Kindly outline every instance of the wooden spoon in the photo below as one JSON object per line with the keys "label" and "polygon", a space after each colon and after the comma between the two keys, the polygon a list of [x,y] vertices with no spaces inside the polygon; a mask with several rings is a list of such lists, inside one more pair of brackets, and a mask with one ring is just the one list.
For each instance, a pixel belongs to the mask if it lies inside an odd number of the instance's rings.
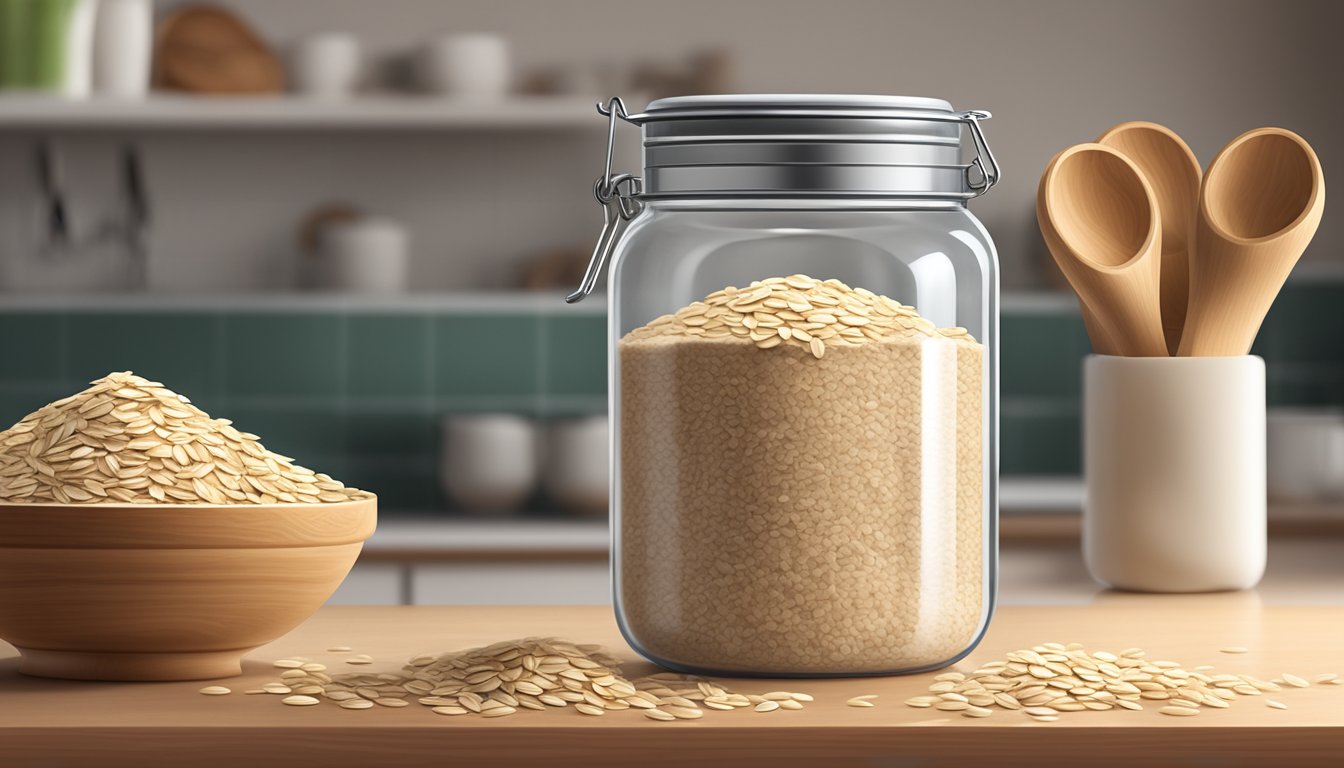
{"label": "wooden spoon", "polygon": [[[1092,349],[1095,353],[1103,355],[1120,355],[1119,346],[1102,322],[1079,296],[1079,308]],[[1048,230],[1042,200],[1045,176],[1055,164],[1061,153],[1057,153],[1047,165],[1042,177],[1041,188],[1038,188],[1037,213],[1039,226],[1054,259],[1055,246],[1051,242],[1051,238],[1057,236],[1050,233],[1054,230]],[[1067,273],[1064,278],[1068,280]]]}
{"label": "wooden spoon", "polygon": [[1185,320],[1189,291],[1189,252],[1196,225],[1201,172],[1198,160],[1188,146],[1176,133],[1159,124],[1143,121],[1133,121],[1119,124],[1102,134],[1096,142],[1118,149],[1139,167],[1152,188],[1161,218],[1161,272],[1160,291],[1162,324],[1169,354],[1177,353]]}
{"label": "wooden spoon", "polygon": [[1261,128],[1243,134],[1224,147],[1211,164],[1202,185],[1194,256],[1192,260],[1190,302],[1179,354],[1207,356],[1247,354],[1268,310],[1290,272],[1316,232],[1323,213],[1325,190],[1321,164],[1309,144],[1297,134],[1278,128]]}
{"label": "wooden spoon", "polygon": [[1137,165],[1118,150],[1101,144],[1080,144],[1063,151],[1048,164],[1038,188],[1037,217],[1046,242],[1055,259],[1081,299],[1089,332],[1099,353],[1132,356],[1168,356],[1160,318],[1160,217],[1154,193]]}

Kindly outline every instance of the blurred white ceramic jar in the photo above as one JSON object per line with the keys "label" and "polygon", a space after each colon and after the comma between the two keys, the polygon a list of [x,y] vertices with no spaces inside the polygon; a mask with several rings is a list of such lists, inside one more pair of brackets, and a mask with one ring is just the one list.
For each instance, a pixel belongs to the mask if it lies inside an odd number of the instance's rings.
{"label": "blurred white ceramic jar", "polygon": [[548,434],[545,471],[543,485],[548,497],[567,510],[587,516],[606,515],[609,506],[610,476],[608,418],[604,416],[593,416],[583,418],[559,420],[551,424]]}
{"label": "blurred white ceramic jar", "polygon": [[125,99],[143,99],[149,92],[151,56],[153,44],[153,5],[151,0],[100,0],[94,23],[92,61],[92,86],[96,95]]}
{"label": "blurred white ceramic jar", "polygon": [[1269,410],[1267,418],[1267,447],[1269,496],[1277,499],[1306,501],[1317,501],[1344,498],[1344,411],[1326,408],[1278,408]]}
{"label": "blurred white ceramic jar", "polygon": [[523,417],[509,414],[462,414],[446,417],[443,422],[441,480],[445,494],[458,506],[473,512],[499,512],[516,510],[534,493],[538,478],[540,447],[536,422]]}
{"label": "blurred white ceramic jar", "polygon": [[506,39],[499,35],[483,33],[449,35],[427,43],[420,52],[417,66],[422,83],[428,91],[449,96],[485,100],[506,98],[510,90],[512,76],[509,46]]}
{"label": "blurred white ceramic jar", "polygon": [[317,233],[315,254],[308,267],[308,282],[316,289],[363,294],[388,295],[405,292],[408,280],[408,235],[404,226],[392,219],[376,216],[362,216],[349,220],[334,220],[323,223]]}
{"label": "blurred white ceramic jar", "polygon": [[352,34],[329,32],[310,35],[299,40],[293,47],[290,57],[290,77],[293,88],[298,95],[335,100],[353,95],[359,80],[362,58],[359,41]]}

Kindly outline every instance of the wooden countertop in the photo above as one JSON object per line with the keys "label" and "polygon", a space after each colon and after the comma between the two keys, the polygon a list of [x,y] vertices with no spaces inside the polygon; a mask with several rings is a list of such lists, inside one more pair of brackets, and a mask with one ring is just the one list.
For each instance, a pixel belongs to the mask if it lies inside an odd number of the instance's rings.
{"label": "wooden countertop", "polygon": [[[586,607],[328,607],[283,639],[250,654],[243,677],[219,681],[236,691],[231,696],[200,696],[200,682],[143,684],[67,682],[21,677],[13,649],[0,642],[0,766],[287,766],[520,765],[846,765],[1111,765],[1311,765],[1328,763],[1344,752],[1344,685],[1319,685],[1273,694],[1290,709],[1270,709],[1259,698],[1241,697],[1227,710],[1209,710],[1191,719],[1128,711],[1065,713],[1057,723],[1034,722],[1021,713],[998,710],[985,720],[905,707],[902,700],[925,691],[932,675],[842,680],[732,681],[729,687],[752,694],[783,688],[811,693],[817,700],[799,712],[708,711],[699,721],[661,723],[624,711],[593,719],[570,710],[526,711],[505,718],[443,717],[421,707],[348,711],[334,706],[287,707],[275,696],[246,696],[240,692],[279,677],[269,662],[292,655],[328,662],[332,669],[395,671],[411,655],[468,647],[527,635],[553,635],[606,644],[631,661],[627,674],[652,672],[621,640],[608,608]],[[1022,647],[1049,641],[1083,642],[1093,649],[1146,648],[1152,657],[1272,678],[1286,671],[1308,677],[1344,670],[1344,607],[1263,607],[1254,593],[1164,597],[1106,594],[1088,606],[1003,608],[979,648],[958,667],[965,668]],[[374,666],[348,667],[325,648],[346,644],[377,659]],[[858,694],[879,694],[873,709],[848,708],[843,701]],[[1245,655],[1222,654],[1217,649],[1233,644],[1251,648]]]}

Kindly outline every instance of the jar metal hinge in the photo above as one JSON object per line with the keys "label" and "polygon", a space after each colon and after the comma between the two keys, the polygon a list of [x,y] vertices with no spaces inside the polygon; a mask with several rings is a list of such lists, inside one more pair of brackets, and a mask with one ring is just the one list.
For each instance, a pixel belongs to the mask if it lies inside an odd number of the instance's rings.
{"label": "jar metal hinge", "polygon": [[979,121],[993,117],[990,112],[982,110],[969,110],[956,114],[957,118],[966,124],[974,145],[976,156],[966,168],[966,183],[972,193],[971,197],[977,197],[989,191],[1000,179],[1000,168],[985,138]]}
{"label": "jar metal hinge", "polygon": [[617,119],[630,120],[624,102],[618,97],[613,97],[607,104],[597,103],[597,111],[609,119],[605,165],[602,175],[597,178],[593,186],[593,196],[603,209],[604,223],[596,245],[578,289],[566,297],[566,303],[575,303],[587,297],[594,289],[627,223],[643,210],[644,204],[639,197],[643,190],[643,179],[628,173],[612,174],[613,154]]}

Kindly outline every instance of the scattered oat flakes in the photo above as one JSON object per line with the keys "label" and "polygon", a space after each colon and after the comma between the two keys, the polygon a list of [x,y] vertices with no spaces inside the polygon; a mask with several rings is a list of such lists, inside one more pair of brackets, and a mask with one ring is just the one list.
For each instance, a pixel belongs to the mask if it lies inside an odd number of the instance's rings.
{"label": "scattered oat flakes", "polygon": [[1283,673],[1281,676],[1282,679],[1287,685],[1298,688],[1304,688],[1309,687],[1310,684],[1304,679],[1298,676],[1287,673]]}

